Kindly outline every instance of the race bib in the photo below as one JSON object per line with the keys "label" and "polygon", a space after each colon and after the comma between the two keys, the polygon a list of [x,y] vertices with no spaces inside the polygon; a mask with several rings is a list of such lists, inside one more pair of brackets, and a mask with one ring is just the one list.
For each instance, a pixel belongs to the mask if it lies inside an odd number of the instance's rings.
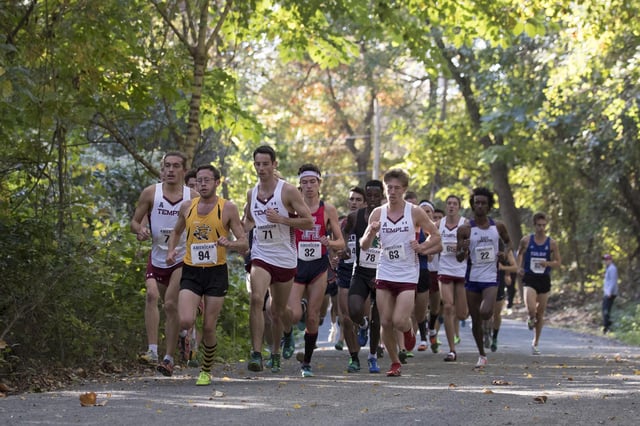
{"label": "race bib", "polygon": [[540,274],[544,273],[546,268],[546,267],[542,265],[542,262],[546,261],[546,258],[532,257],[530,259],[530,269],[533,273]]}
{"label": "race bib", "polygon": [[261,245],[271,245],[276,243],[281,240],[280,231],[276,224],[269,224],[257,227],[255,231],[256,238]]}
{"label": "race bib", "polygon": [[387,259],[391,262],[399,261],[405,258],[405,250],[403,245],[392,245],[394,246],[385,247],[384,252]]}
{"label": "race bib", "polygon": [[217,243],[201,243],[199,244],[191,244],[190,248],[191,252],[191,260],[193,265],[216,264],[217,262]]}
{"label": "race bib", "polygon": [[346,264],[350,264],[354,263],[356,254],[356,242],[354,241],[349,241],[347,245],[347,249],[350,256],[349,258],[344,260],[345,265]]}
{"label": "race bib", "polygon": [[361,251],[359,262],[359,266],[373,269],[377,268],[379,261],[381,253],[380,248],[370,248],[365,251]]}
{"label": "race bib", "polygon": [[443,250],[442,254],[456,254],[457,244],[455,243],[444,243],[443,246]]}
{"label": "race bib", "polygon": [[320,259],[322,255],[322,247],[320,241],[314,241],[308,242],[302,241],[298,243],[298,259],[305,261],[310,261]]}
{"label": "race bib", "polygon": [[496,263],[496,254],[493,246],[483,246],[475,248],[476,258],[476,263],[482,264],[483,263]]}
{"label": "race bib", "polygon": [[171,234],[173,230],[173,228],[161,228],[160,231],[160,238],[158,242],[158,246],[162,249],[164,250],[168,250],[168,242]]}

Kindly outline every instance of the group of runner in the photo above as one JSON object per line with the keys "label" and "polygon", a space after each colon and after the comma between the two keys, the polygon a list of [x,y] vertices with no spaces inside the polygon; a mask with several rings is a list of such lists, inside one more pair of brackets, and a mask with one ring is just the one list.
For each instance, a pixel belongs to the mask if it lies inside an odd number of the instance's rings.
{"label": "group of runner", "polygon": [[[468,220],[460,216],[461,199],[453,194],[446,199],[445,212],[437,211],[429,200],[408,200],[409,175],[401,169],[390,169],[381,180],[371,180],[362,188],[349,189],[350,213],[340,221],[336,207],[320,199],[321,171],[315,164],[303,164],[298,171],[298,188],[278,176],[276,152],[266,144],[253,151],[253,163],[259,182],[248,191],[242,219],[235,204],[216,195],[221,173],[210,164],[196,168],[197,193],[184,185],[186,158],[178,152],[167,153],[163,159],[163,182],[144,188],[130,226],[140,241],[151,238],[153,242],[146,275],[147,298],[145,317],[149,346],[141,361],[158,363],[158,297],[162,295],[166,314],[166,353],[156,369],[167,376],[172,374],[178,337],[194,325],[197,308],[203,299],[202,366],[196,385],[211,384],[210,374],[217,343],[215,327],[229,285],[226,258],[227,249],[250,255],[247,264],[250,292],[251,351],[247,369],[257,372],[267,367],[275,374],[281,371],[282,359],[290,359],[295,351],[294,324],[304,322],[304,351],[297,356],[302,377],[314,376],[311,362],[317,339],[330,268],[333,262],[338,289],[337,299],[341,330],[349,352],[347,372],[360,372],[359,350],[369,342],[367,361],[369,373],[380,373],[378,358],[382,342],[391,362],[385,374],[398,377],[420,334],[418,349],[438,352],[437,325],[442,316],[449,349],[444,361],[456,362],[457,322],[471,316],[473,336],[479,353],[477,368],[487,365],[485,347],[496,351],[500,309],[497,301],[504,299],[504,277],[517,270],[523,275],[529,328],[535,330],[532,351],[536,354],[550,283],[548,270],[561,264],[556,244],[544,234],[546,215],[535,215],[536,233],[521,240],[516,262],[505,225],[489,217],[495,195],[486,188],[474,188],[470,200],[473,218]],[[265,339],[271,343],[270,356],[263,361],[262,350]]]}

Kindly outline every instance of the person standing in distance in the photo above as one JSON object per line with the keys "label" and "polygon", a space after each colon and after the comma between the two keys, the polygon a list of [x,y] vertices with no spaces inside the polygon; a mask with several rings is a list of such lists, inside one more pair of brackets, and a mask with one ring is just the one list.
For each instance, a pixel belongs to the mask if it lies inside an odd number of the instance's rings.
{"label": "person standing in distance", "polygon": [[[229,284],[228,270],[226,260],[227,250],[234,250],[243,254],[249,248],[237,207],[231,202],[215,194],[221,179],[220,172],[212,165],[199,166],[196,172],[196,180],[200,196],[182,204],[177,221],[168,242],[167,264],[175,264],[177,255],[176,246],[186,228],[186,252],[181,280],[178,306],[180,323],[180,329],[188,329],[193,326],[198,305],[204,296],[203,335],[202,343],[203,349],[203,361],[196,385],[209,385],[211,381],[210,374],[217,346],[216,326]],[[229,230],[235,235],[235,240],[229,240]]]}
{"label": "person standing in distance", "polygon": [[618,273],[617,268],[613,261],[611,254],[606,254],[602,257],[605,264],[605,271],[603,287],[603,292],[604,292],[602,305],[603,325],[603,333],[607,333],[610,329],[612,322],[610,318],[611,309],[614,301],[618,293]]}
{"label": "person standing in distance", "polygon": [[519,274],[522,278],[522,284],[524,288],[524,296],[528,317],[527,324],[530,331],[535,329],[532,344],[532,355],[540,355],[538,345],[543,325],[544,316],[551,287],[550,273],[552,268],[558,268],[561,264],[560,254],[558,249],[557,242],[546,234],[547,220],[546,214],[539,212],[533,215],[535,232],[522,238],[519,244],[517,263],[519,267]]}
{"label": "person standing in distance", "polygon": [[[361,250],[369,250],[377,234],[382,248],[382,253],[376,274],[376,301],[379,311],[382,329],[382,337],[390,357],[391,365],[386,376],[401,376],[401,365],[398,353],[395,329],[403,333],[405,348],[414,348],[416,339],[413,329],[411,315],[414,309],[415,294],[419,277],[418,253],[425,255],[438,253],[441,249],[440,236],[435,225],[421,208],[403,199],[409,183],[409,176],[402,169],[390,169],[383,177],[387,195],[387,203],[373,210],[369,218],[368,226],[361,240]],[[422,243],[418,243],[416,238],[419,228],[430,236]]]}
{"label": "person standing in distance", "polygon": [[253,230],[250,277],[251,287],[250,310],[250,322],[252,349],[247,367],[251,371],[262,371],[263,367],[261,351],[264,331],[264,321],[263,306],[267,289],[270,294],[270,305],[272,341],[272,354],[280,355],[280,339],[283,333],[283,317],[296,272],[297,262],[297,252],[295,242],[295,229],[309,230],[313,228],[314,222],[310,212],[297,188],[276,176],[277,161],[274,149],[264,144],[253,151],[254,167],[258,177],[258,183],[247,192],[244,228],[246,232]]}
{"label": "person standing in distance", "polygon": [[[140,357],[141,362],[156,364],[158,360],[158,331],[159,321],[158,300],[163,299],[166,316],[165,327],[166,349],[163,361],[157,365],[157,370],[167,377],[172,375],[174,361],[173,356],[177,346],[179,330],[178,305],[179,286],[182,269],[182,262],[185,252],[185,240],[184,235],[177,245],[176,262],[171,265],[166,263],[169,237],[176,223],[180,206],[183,201],[196,197],[197,193],[184,185],[184,177],[186,170],[186,155],[176,151],[172,151],[165,154],[162,161],[163,178],[162,182],[148,186],[141,192],[130,226],[131,231],[136,234],[139,241],[152,240],[152,250],[146,270],[145,324],[148,342],[148,352]],[[149,227],[145,226],[148,220]]]}
{"label": "person standing in distance", "polygon": [[486,188],[473,189],[470,202],[474,218],[458,228],[456,259],[460,262],[467,262],[467,269],[465,279],[465,286],[468,309],[472,320],[472,332],[479,354],[476,368],[483,368],[488,364],[483,341],[483,320],[488,320],[493,314],[498,288],[498,261],[506,258],[505,250],[509,250],[510,240],[505,224],[492,219],[489,215],[494,203],[494,194]]}

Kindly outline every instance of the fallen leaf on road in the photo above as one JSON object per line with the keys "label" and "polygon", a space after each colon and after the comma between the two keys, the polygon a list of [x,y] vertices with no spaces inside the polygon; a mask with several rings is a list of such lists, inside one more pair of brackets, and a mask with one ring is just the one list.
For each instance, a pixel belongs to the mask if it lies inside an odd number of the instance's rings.
{"label": "fallen leaf on road", "polygon": [[359,412],[363,414],[368,412],[368,408],[365,408],[361,410],[361,411]]}
{"label": "fallen leaf on road", "polygon": [[513,383],[503,380],[499,379],[497,380],[493,380],[492,383],[494,385],[510,385]]}
{"label": "fallen leaf on road", "polygon": [[531,373],[527,373],[525,376],[525,377],[530,379],[531,378],[533,377]]}
{"label": "fallen leaf on road", "polygon": [[543,404],[547,402],[547,396],[541,395],[543,396],[538,396],[534,398],[534,401],[539,404]]}
{"label": "fallen leaf on road", "polygon": [[574,380],[573,377],[569,376],[571,377],[567,377],[568,382],[569,381],[573,381]]}
{"label": "fallen leaf on road", "polygon": [[221,381],[230,381],[232,380],[228,377],[226,376],[222,378]]}
{"label": "fallen leaf on road", "polygon": [[95,392],[89,392],[87,393],[81,394],[79,397],[81,405],[81,406],[85,407],[86,406],[94,406],[96,403],[97,396]]}
{"label": "fallen leaf on road", "polygon": [[300,409],[301,407],[301,405],[299,404],[294,404],[293,407],[295,409]]}
{"label": "fallen leaf on road", "polygon": [[623,361],[621,355],[617,354],[616,354],[614,358],[614,361],[617,362],[621,362]]}
{"label": "fallen leaf on road", "polygon": [[640,375],[640,370],[634,370],[634,375]]}
{"label": "fallen leaf on road", "polygon": [[220,398],[225,396],[224,392],[222,392],[217,390],[212,393],[212,397],[216,398]]}
{"label": "fallen leaf on road", "polygon": [[485,388],[483,390],[484,395],[485,394],[493,394],[494,392],[492,390]]}
{"label": "fallen leaf on road", "polygon": [[456,388],[457,386],[456,384],[452,383],[450,383],[449,386],[450,390],[452,388]]}

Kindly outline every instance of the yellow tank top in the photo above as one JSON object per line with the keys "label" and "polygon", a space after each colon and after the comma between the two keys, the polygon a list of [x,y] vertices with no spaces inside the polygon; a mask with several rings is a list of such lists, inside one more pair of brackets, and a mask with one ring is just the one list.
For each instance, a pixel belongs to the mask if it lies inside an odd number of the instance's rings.
{"label": "yellow tank top", "polygon": [[191,200],[191,205],[186,218],[186,253],[183,261],[188,265],[199,267],[207,267],[226,264],[226,248],[218,246],[217,242],[220,237],[228,237],[228,232],[224,227],[222,221],[222,213],[225,201],[222,197],[218,197],[218,202],[210,212],[204,216],[198,215],[197,207],[201,197],[197,197]]}

